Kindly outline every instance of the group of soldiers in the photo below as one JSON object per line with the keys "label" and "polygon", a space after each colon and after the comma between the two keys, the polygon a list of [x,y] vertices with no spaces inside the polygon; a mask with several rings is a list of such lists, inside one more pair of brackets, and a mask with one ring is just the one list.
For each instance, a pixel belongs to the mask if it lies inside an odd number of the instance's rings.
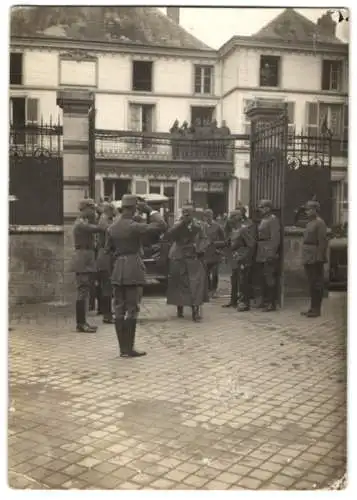
{"label": "group of soldiers", "polygon": [[[260,305],[265,312],[276,311],[277,304],[281,233],[279,219],[274,215],[271,200],[260,200],[258,208],[261,215],[258,225],[247,217],[245,206],[239,205],[230,213],[224,227],[214,220],[212,210],[206,210],[203,221],[196,219],[193,204],[183,206],[181,218],[169,228],[163,217],[135,195],[125,194],[122,199],[120,215],[110,203],[102,203],[98,220],[97,207],[92,199],[82,200],[79,205],[80,212],[73,229],[75,251],[72,266],[77,285],[76,316],[77,332],[96,333],[97,327],[89,325],[86,318],[87,304],[95,279],[100,290],[99,307],[105,323],[114,324],[120,350],[120,357],[138,357],[147,354],[134,349],[137,321],[145,278],[145,268],[142,258],[142,245],[145,238],[151,235],[159,236],[165,233],[165,237],[170,243],[168,274],[167,303],[176,306],[178,318],[184,317],[184,307],[190,307],[193,321],[197,322],[202,320],[202,305],[215,295],[218,287],[219,265],[223,254],[229,260],[231,271],[231,300],[223,307],[235,307],[242,312],[249,311],[253,295],[253,275],[258,276],[261,300]],[[318,202],[312,201],[306,204],[308,220],[304,237],[303,260],[310,287],[311,307],[304,315],[315,318],[320,315],[324,284],[323,277],[323,265],[326,260],[326,225],[318,215],[319,207]],[[114,315],[112,309],[113,295],[115,307]]]}
{"label": "group of soldiers", "polygon": [[188,156],[222,159],[228,159],[231,152],[229,136],[232,134],[224,119],[220,128],[216,120],[208,121],[201,124],[201,120],[196,120],[196,122],[190,125],[185,120],[181,126],[176,119],[169,131],[172,136],[172,150],[174,159],[184,158]]}
{"label": "group of soldiers", "polygon": [[[218,278],[219,248],[225,248],[231,272],[231,294],[229,303],[222,307],[233,307],[242,312],[249,311],[251,306],[251,300],[255,298],[257,288],[259,300],[257,306],[265,312],[271,312],[276,310],[279,296],[279,287],[281,263],[281,252],[282,238],[280,221],[273,212],[273,206],[271,200],[261,200],[258,205],[258,210],[260,214],[259,222],[255,223],[246,217],[246,210],[244,206],[239,206],[229,214],[223,230],[217,222],[210,222],[209,238],[214,241],[216,250],[208,260],[207,267],[211,289],[214,293],[217,288]],[[327,250],[328,244],[326,224],[319,215],[320,205],[316,200],[310,200],[304,207],[306,218],[306,224],[303,241],[302,261],[309,285],[310,305],[309,309],[300,314],[310,318],[319,317],[324,293],[324,265],[327,260]]]}

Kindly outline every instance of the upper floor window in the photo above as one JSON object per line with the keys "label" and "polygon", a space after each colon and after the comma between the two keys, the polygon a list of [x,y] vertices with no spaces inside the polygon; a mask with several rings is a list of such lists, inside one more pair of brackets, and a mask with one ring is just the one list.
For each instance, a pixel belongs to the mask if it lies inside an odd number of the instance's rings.
{"label": "upper floor window", "polygon": [[10,56],[10,84],[22,85],[23,81],[23,54],[21,53],[11,53]]}
{"label": "upper floor window", "polygon": [[197,94],[213,94],[213,66],[206,66],[196,65],[195,68],[194,91]]}
{"label": "upper floor window", "polygon": [[280,72],[281,58],[278,56],[268,56],[262,55],[260,58],[260,87],[279,87]]}
{"label": "upper floor window", "polygon": [[132,90],[137,91],[141,91],[152,92],[152,73],[153,63],[150,61],[133,61],[132,89]]}
{"label": "upper floor window", "polygon": [[306,125],[307,135],[317,136],[325,130],[329,131],[333,138],[343,139],[347,139],[348,135],[348,106],[341,104],[334,104],[319,102],[307,102]]}
{"label": "upper floor window", "polygon": [[202,106],[204,107],[196,106],[191,106],[191,125],[201,127],[210,125],[214,119],[215,115],[215,107],[209,106]]}
{"label": "upper floor window", "polygon": [[322,90],[340,91],[342,87],[342,61],[334,60],[324,60],[322,68]]}

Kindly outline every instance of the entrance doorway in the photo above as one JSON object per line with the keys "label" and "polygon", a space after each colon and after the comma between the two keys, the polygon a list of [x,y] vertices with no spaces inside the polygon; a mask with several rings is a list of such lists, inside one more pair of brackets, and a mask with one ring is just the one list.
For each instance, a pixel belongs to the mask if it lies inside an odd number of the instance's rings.
{"label": "entrance doorway", "polygon": [[223,216],[228,210],[228,182],[217,182],[197,181],[193,182],[192,199],[196,207],[203,209],[209,208],[213,211],[215,218],[219,215]]}

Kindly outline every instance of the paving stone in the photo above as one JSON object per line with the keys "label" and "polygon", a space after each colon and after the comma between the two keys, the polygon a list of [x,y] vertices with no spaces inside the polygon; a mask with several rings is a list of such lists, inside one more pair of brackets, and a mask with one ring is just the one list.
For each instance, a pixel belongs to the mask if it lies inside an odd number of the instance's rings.
{"label": "paving stone", "polygon": [[259,488],[263,481],[249,477],[246,477],[238,481],[238,486],[243,487],[246,489],[251,490],[255,490]]}
{"label": "paving stone", "polygon": [[[314,334],[311,338],[312,323],[300,319],[301,302],[288,302],[283,310],[264,318],[255,310],[238,318],[234,312],[221,309],[224,298],[215,299],[205,306],[203,325],[197,325],[189,321],[177,321],[174,308],[167,307],[161,298],[144,297],[138,329],[138,340],[149,356],[129,363],[117,357],[117,347],[112,325],[102,325],[96,315],[89,318],[99,325],[98,334],[88,337],[72,333],[73,319],[63,312],[39,313],[35,305],[27,315],[22,311],[9,338],[10,394],[16,394],[16,413],[9,413],[9,467],[13,472],[10,480],[18,487],[33,489],[35,484],[44,489],[48,476],[54,484],[47,487],[67,489],[155,489],[154,483],[158,481],[157,489],[294,489],[308,484],[312,488],[336,479],[346,471],[346,363],[344,319],[345,295],[332,295],[325,302],[323,316],[313,322]],[[337,393],[331,374],[343,380]]]}

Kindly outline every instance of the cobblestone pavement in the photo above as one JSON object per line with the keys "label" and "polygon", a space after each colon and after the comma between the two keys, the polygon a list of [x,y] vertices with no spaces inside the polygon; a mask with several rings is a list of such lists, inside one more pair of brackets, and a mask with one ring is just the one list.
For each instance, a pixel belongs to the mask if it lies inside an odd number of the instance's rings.
{"label": "cobblestone pavement", "polygon": [[75,333],[67,309],[57,307],[57,314],[24,315],[21,320],[13,318],[9,335],[9,483],[12,488],[51,489],[273,489],[277,490],[326,488],[344,475],[346,468],[346,298],[344,294],[333,294],[325,301],[323,317],[309,321],[298,314],[303,302],[287,303],[283,311],[267,314],[256,311],[241,314],[221,308],[225,298],[214,299],[204,310],[204,323],[191,323],[188,310],[186,319],[176,319],[174,308],[167,307],[163,298],[150,297],[144,298],[136,345],[149,351],[147,357],[136,359],[120,359],[113,327],[101,325],[97,333],[92,335]]}

